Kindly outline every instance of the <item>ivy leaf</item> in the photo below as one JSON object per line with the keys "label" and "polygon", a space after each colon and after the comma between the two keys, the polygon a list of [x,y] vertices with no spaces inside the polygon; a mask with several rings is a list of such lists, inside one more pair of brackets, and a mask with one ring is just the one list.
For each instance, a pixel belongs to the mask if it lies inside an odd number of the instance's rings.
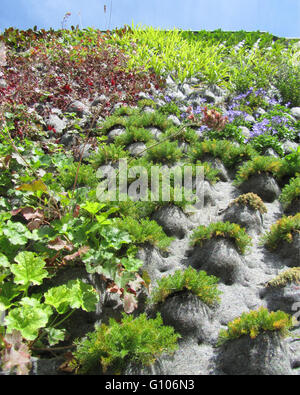
{"label": "ivy leaf", "polygon": [[44,267],[46,264],[44,260],[40,257],[36,257],[35,253],[27,251],[22,251],[15,257],[15,261],[19,264],[11,264],[11,270],[15,277],[15,282],[18,284],[22,284],[27,286],[31,283],[35,285],[40,285],[43,279],[48,276],[48,272]]}
{"label": "ivy leaf", "polygon": [[31,237],[31,232],[21,223],[8,220],[5,227],[3,229],[3,233],[7,238],[11,244],[16,245],[25,245],[27,242]]}
{"label": "ivy leaf", "polygon": [[7,333],[12,333],[13,330],[19,330],[24,338],[28,340],[34,340],[38,336],[39,330],[47,325],[49,318],[52,314],[52,310],[51,307],[40,303],[37,299],[25,297],[20,301],[21,307],[16,308],[11,310],[5,318],[5,325],[7,325]]}

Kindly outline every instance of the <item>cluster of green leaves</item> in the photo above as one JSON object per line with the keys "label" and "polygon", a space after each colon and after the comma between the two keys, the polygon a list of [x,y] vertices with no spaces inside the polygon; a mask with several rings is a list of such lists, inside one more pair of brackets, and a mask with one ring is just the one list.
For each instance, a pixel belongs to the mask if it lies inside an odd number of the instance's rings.
{"label": "cluster of green leaves", "polygon": [[152,290],[149,302],[154,304],[163,303],[169,296],[183,292],[189,292],[198,296],[200,300],[209,306],[211,306],[219,302],[219,296],[221,293],[217,288],[218,279],[214,276],[208,276],[205,271],[197,271],[189,266],[185,271],[178,270],[172,275],[162,277],[161,279],[157,281],[156,287]]}
{"label": "cluster of green leaves", "polygon": [[286,42],[284,38],[280,38],[276,37],[271,34],[266,32],[254,31],[248,32],[243,30],[237,31],[222,31],[222,29],[218,29],[213,31],[201,30],[196,32],[184,31],[182,32],[182,36],[186,39],[192,41],[203,40],[208,41],[211,43],[222,43],[229,47],[234,46],[238,44],[243,41],[245,42],[245,46],[250,48],[260,39],[259,46],[261,48],[267,47],[273,44],[277,40],[282,43]]}
{"label": "cluster of green leaves", "polygon": [[191,241],[192,245],[202,245],[204,241],[209,240],[212,238],[219,237],[227,238],[233,240],[236,246],[240,253],[244,254],[251,244],[251,238],[246,232],[244,228],[241,228],[238,224],[232,223],[228,222],[220,222],[212,223],[207,226],[201,225],[195,229],[191,237]]}
{"label": "cluster of green leaves", "polygon": [[300,267],[294,267],[286,270],[282,272],[277,276],[271,280],[267,282],[266,286],[273,287],[283,287],[290,283],[300,283]]}
{"label": "cluster of green leaves", "polygon": [[233,122],[229,123],[227,123],[225,127],[222,131],[218,131],[212,130],[205,131],[205,135],[208,139],[213,140],[213,139],[235,141],[241,144],[245,142],[245,137],[242,132],[239,126],[240,125],[237,125]]}
{"label": "cluster of green leaves", "polygon": [[290,179],[289,183],[285,185],[280,196],[279,197],[280,202],[283,204],[284,209],[286,209],[292,205],[293,201],[300,199],[300,176]]}
{"label": "cluster of green leaves", "polygon": [[173,328],[168,326],[164,326],[160,314],[157,314],[156,319],[148,319],[145,313],[135,318],[124,314],[120,324],[113,319],[109,319],[109,325],[102,324],[93,332],[87,334],[87,338],[80,340],[76,342],[77,350],[73,353],[74,359],[72,366],[76,369],[76,373],[86,373],[98,371],[106,372],[109,367],[116,374],[121,374],[129,363],[145,366],[153,364],[157,358],[164,353],[171,354],[177,349],[177,341],[180,336],[174,332]]}
{"label": "cluster of green leaves", "polygon": [[261,214],[267,213],[267,209],[261,198],[257,195],[253,193],[246,193],[248,194],[243,194],[238,197],[231,202],[228,207],[232,206],[233,205],[242,205],[247,206],[254,210],[258,210]]}
{"label": "cluster of green leaves", "polygon": [[273,136],[266,134],[261,134],[261,135],[254,137],[250,142],[254,149],[261,155],[268,149],[270,148],[274,150],[280,157],[284,157],[284,151],[282,145],[279,141],[277,135]]}
{"label": "cluster of green leaves", "polygon": [[284,216],[271,226],[270,231],[265,234],[262,238],[263,243],[268,249],[273,250],[277,249],[281,243],[285,241],[285,242],[292,243],[294,236],[300,232],[300,213],[298,213],[294,216]]}
{"label": "cluster of green leaves", "polygon": [[158,225],[156,221],[145,218],[138,220],[127,216],[116,220],[116,224],[120,230],[127,232],[131,237],[134,243],[137,244],[142,245],[146,243],[150,243],[152,245],[157,247],[162,250],[166,250],[170,244],[173,238],[167,236],[160,225]]}
{"label": "cluster of green leaves", "polygon": [[[45,278],[49,278],[50,274],[46,268],[46,262],[42,257],[30,251],[23,251],[18,253],[14,259],[15,263],[11,263],[5,254],[0,253],[0,313],[5,312],[5,319],[2,325],[1,332],[4,337],[18,331],[31,348],[33,344],[43,346],[44,344],[42,340],[46,337],[47,343],[51,346],[56,344],[65,339],[66,331],[60,326],[75,310],[80,308],[88,312],[94,311],[99,300],[99,296],[92,286],[84,283],[79,279],[70,281],[66,284],[48,289],[48,291],[43,293],[33,293],[31,290],[33,286],[40,286]],[[15,366],[9,365],[12,367],[19,366],[19,362],[16,354],[15,356]],[[13,359],[6,361],[12,363]],[[5,348],[1,352],[5,352]]]}
{"label": "cluster of green leaves", "polygon": [[228,329],[222,329],[219,334],[218,344],[221,345],[228,341],[233,340],[245,335],[250,337],[251,339],[255,339],[259,334],[271,331],[280,333],[280,335],[285,336],[289,335],[289,331],[293,326],[293,318],[289,315],[281,311],[269,312],[267,308],[262,307],[257,310],[244,313],[239,317],[227,324]]}

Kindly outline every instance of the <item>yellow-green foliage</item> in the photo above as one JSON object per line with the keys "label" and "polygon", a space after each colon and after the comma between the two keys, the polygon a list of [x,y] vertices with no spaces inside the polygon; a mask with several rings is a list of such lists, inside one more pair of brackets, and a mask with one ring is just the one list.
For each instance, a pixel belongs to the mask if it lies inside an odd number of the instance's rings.
{"label": "yellow-green foliage", "polygon": [[148,149],[146,157],[147,160],[152,161],[156,163],[174,163],[178,161],[182,156],[182,152],[178,147],[178,143],[176,142],[165,141],[154,146],[149,143],[148,144]]}
{"label": "yellow-green foliage", "polygon": [[279,198],[285,209],[291,205],[294,200],[299,199],[300,199],[300,178],[299,176],[295,178],[292,178],[289,183],[290,184],[285,185]]}
{"label": "yellow-green foliage", "polygon": [[226,167],[233,167],[242,161],[250,159],[258,155],[251,145],[244,144],[237,146],[229,141],[212,139],[214,140],[205,140],[196,144],[192,146],[189,152],[190,161],[194,162],[198,160],[202,160],[206,156],[212,156],[219,159],[223,162]]}
{"label": "yellow-green foliage", "polygon": [[235,204],[236,205],[246,205],[255,210],[257,210],[262,214],[267,212],[267,209],[262,200],[259,196],[253,193],[248,193],[246,194],[240,195],[240,196],[232,201],[229,205],[229,207]]}
{"label": "yellow-green foliage", "polygon": [[233,340],[245,335],[250,336],[251,339],[255,339],[261,333],[269,331],[278,331],[283,336],[288,335],[290,329],[293,325],[293,317],[281,311],[269,312],[267,308],[262,307],[257,310],[244,313],[238,318],[228,323],[228,329],[222,329],[219,334],[218,344],[220,345],[225,343],[226,341]]}
{"label": "yellow-green foliage", "polygon": [[271,250],[278,248],[280,242],[285,241],[291,244],[295,235],[300,233],[300,213],[298,213],[294,216],[284,216],[271,226],[270,231],[263,236],[262,240],[267,248]]}
{"label": "yellow-green foliage", "polygon": [[264,156],[258,156],[246,162],[240,166],[236,175],[236,179],[234,182],[235,185],[240,185],[250,177],[255,174],[265,173],[269,173],[276,177],[279,173],[283,165],[283,160],[272,157]]}
{"label": "yellow-green foliage", "polygon": [[157,286],[153,289],[149,303],[157,304],[162,302],[170,295],[183,291],[187,291],[196,295],[205,303],[210,306],[218,302],[219,302],[219,294],[221,293],[217,288],[218,279],[214,276],[208,276],[205,271],[201,271],[197,272],[194,268],[189,267],[185,271],[177,270],[174,274],[163,277],[157,281]]}
{"label": "yellow-green foliage", "polygon": [[243,254],[245,253],[247,248],[251,245],[251,237],[246,233],[245,229],[240,227],[240,225],[234,223],[226,222],[222,222],[212,223],[207,226],[201,225],[193,232],[192,237],[192,245],[198,244],[201,246],[204,241],[216,237],[220,237],[232,239],[235,243],[238,250]]}
{"label": "yellow-green foliage", "polygon": [[123,317],[120,323],[111,318],[108,325],[102,324],[93,332],[88,333],[86,338],[75,342],[77,348],[73,354],[74,358],[72,364],[77,373],[85,374],[97,370],[105,372],[111,367],[115,374],[120,374],[129,363],[141,364],[145,366],[151,365],[163,353],[171,354],[178,348],[177,341],[180,335],[175,333],[173,328],[169,326],[164,326],[159,312],[155,319],[147,319],[146,314],[142,314],[134,319],[132,315],[127,316],[123,312]]}
{"label": "yellow-green foliage", "polygon": [[294,267],[289,269],[288,269],[281,273],[273,279],[268,282],[266,286],[275,287],[283,287],[289,283],[295,282],[296,283],[300,283],[300,267]]}
{"label": "yellow-green foliage", "polygon": [[173,238],[167,236],[164,232],[162,228],[156,221],[152,220],[152,221],[147,218],[143,218],[139,220],[137,220],[131,217],[125,216],[124,218],[120,218],[116,219],[116,224],[118,228],[130,234],[135,244],[143,244],[148,243],[161,249],[165,251],[170,244]]}

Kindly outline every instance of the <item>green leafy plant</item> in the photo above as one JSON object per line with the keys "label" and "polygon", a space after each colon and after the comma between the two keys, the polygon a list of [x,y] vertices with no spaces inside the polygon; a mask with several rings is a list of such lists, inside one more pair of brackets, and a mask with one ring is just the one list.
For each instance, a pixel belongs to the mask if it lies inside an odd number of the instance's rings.
{"label": "green leafy plant", "polygon": [[44,279],[50,277],[49,273],[46,268],[46,263],[44,259],[33,252],[27,251],[23,251],[18,253],[14,259],[15,263],[11,263],[4,254],[0,254],[0,269],[5,271],[0,277],[0,284],[1,288],[0,297],[0,311],[5,312],[4,329],[4,345],[0,351],[4,356],[5,363],[3,367],[9,367],[20,366],[22,359],[18,363],[12,364],[14,355],[8,354],[6,345],[10,343],[5,342],[6,337],[15,336],[17,331],[25,341],[22,347],[26,346],[29,354],[33,344],[43,345],[42,339],[47,338],[47,343],[52,346],[65,339],[66,331],[60,327],[63,322],[68,319],[75,310],[80,308],[88,312],[94,311],[99,300],[99,296],[91,285],[86,284],[79,280],[70,280],[67,284],[51,288],[43,294],[34,293],[30,292],[32,286],[38,286],[42,285]]}
{"label": "green leafy plant", "polygon": [[164,353],[171,354],[177,349],[177,339],[181,336],[173,332],[175,331],[172,327],[164,326],[160,314],[157,314],[156,319],[148,319],[145,313],[134,319],[133,316],[128,316],[124,315],[120,323],[116,322],[114,319],[110,319],[109,325],[102,324],[94,332],[88,333],[86,339],[79,340],[75,343],[77,347],[75,352],[73,352],[74,358],[72,365],[76,369],[76,373],[86,373],[97,370],[105,373],[109,367],[115,373],[122,373],[129,362],[144,366],[148,366],[154,363],[158,356]]}
{"label": "green leafy plant", "polygon": [[172,275],[162,277],[161,279],[157,281],[156,287],[152,290],[149,302],[155,304],[164,302],[169,296],[183,292],[190,292],[198,296],[198,298],[210,307],[219,302],[219,296],[221,292],[217,289],[218,278],[212,276],[208,276],[205,271],[198,271],[190,267],[183,271],[178,270]]}
{"label": "green leafy plant", "polygon": [[287,185],[285,185],[280,196],[279,197],[280,202],[283,204],[284,209],[286,209],[292,205],[293,201],[295,201],[300,198],[300,177],[298,176],[299,177],[292,178]]}
{"label": "green leafy plant", "polygon": [[271,226],[270,231],[265,234],[262,238],[262,241],[266,247],[271,250],[275,250],[279,247],[280,243],[284,241],[290,243],[292,243],[294,236],[300,232],[300,212],[294,216],[284,216]]}
{"label": "green leafy plant", "polygon": [[271,280],[267,282],[266,286],[271,287],[283,287],[290,283],[295,283],[299,284],[300,282],[300,267],[294,267],[286,270],[282,272],[277,276]]}
{"label": "green leafy plant", "polygon": [[267,213],[267,209],[265,205],[259,196],[253,193],[246,193],[248,194],[243,194],[238,197],[231,202],[228,207],[230,207],[234,205],[242,205],[247,206],[254,210],[258,210],[261,214]]}
{"label": "green leafy plant", "polygon": [[246,250],[251,244],[251,237],[246,233],[244,228],[241,228],[238,224],[232,223],[228,222],[220,222],[212,223],[207,226],[202,225],[197,228],[193,233],[191,237],[191,241],[192,245],[202,245],[204,241],[212,238],[219,237],[227,238],[233,240],[236,246],[240,253],[245,254]]}
{"label": "green leafy plant", "polygon": [[250,143],[257,152],[261,155],[269,148],[271,148],[281,157],[285,156],[284,155],[284,151],[282,145],[279,141],[277,136],[272,136],[267,134],[263,134],[253,138]]}
{"label": "green leafy plant", "polygon": [[228,341],[236,339],[242,336],[250,336],[251,339],[255,339],[259,334],[267,332],[278,332],[282,336],[287,336],[289,333],[289,329],[293,328],[293,318],[289,315],[281,311],[270,312],[265,308],[262,307],[257,310],[244,313],[239,317],[227,324],[228,329],[222,329],[219,334],[218,345],[221,345]]}

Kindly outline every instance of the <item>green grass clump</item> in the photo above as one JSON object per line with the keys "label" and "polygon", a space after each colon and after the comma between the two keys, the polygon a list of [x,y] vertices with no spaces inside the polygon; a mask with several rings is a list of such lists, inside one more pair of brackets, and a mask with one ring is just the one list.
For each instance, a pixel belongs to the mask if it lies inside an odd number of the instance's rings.
{"label": "green grass clump", "polygon": [[140,142],[154,142],[153,136],[152,135],[148,129],[132,127],[127,129],[125,133],[115,138],[115,144],[119,146],[126,146],[133,143]]}
{"label": "green grass clump", "polygon": [[279,246],[280,242],[285,241],[291,244],[295,235],[300,233],[300,213],[298,213],[294,216],[284,216],[271,226],[270,231],[265,234],[262,238],[262,241],[266,247],[271,250],[276,250]]}
{"label": "green grass clump", "polygon": [[163,277],[157,281],[157,286],[153,289],[149,303],[157,304],[165,301],[170,295],[184,291],[190,292],[198,296],[200,300],[209,306],[213,305],[219,301],[219,296],[221,292],[217,289],[218,278],[214,276],[208,276],[205,271],[201,271],[197,272],[194,268],[189,267],[185,271],[177,270],[174,274]]}
{"label": "green grass clump", "polygon": [[247,193],[239,196],[230,203],[228,207],[230,207],[235,204],[236,205],[246,205],[252,209],[257,210],[262,214],[266,213],[267,209],[261,198],[257,195],[253,193]]}
{"label": "green grass clump", "polygon": [[111,318],[108,325],[102,324],[93,332],[88,333],[86,338],[75,342],[77,348],[73,354],[75,359],[72,364],[76,369],[76,373],[84,374],[97,370],[106,372],[109,367],[116,374],[121,374],[129,363],[140,364],[144,366],[148,366],[154,363],[157,358],[164,353],[171,354],[178,348],[177,341],[180,335],[175,333],[173,328],[169,326],[163,326],[163,322],[159,312],[155,319],[147,319],[146,314],[142,314],[134,319],[132,315],[127,316],[123,312],[123,317],[120,323]]}
{"label": "green grass clump", "polygon": [[257,156],[241,165],[238,170],[236,176],[236,178],[233,184],[238,186],[247,180],[253,175],[263,173],[269,173],[275,177],[278,177],[279,173],[282,169],[283,164],[282,160],[273,157],[261,156]]}
{"label": "green grass clump", "polygon": [[[92,166],[90,165],[81,164],[79,168],[77,182],[77,186],[85,186],[96,187],[98,181],[97,180],[96,174]],[[73,163],[68,166],[65,166],[59,170],[58,178],[62,185],[66,190],[70,188],[74,185],[75,180],[78,166],[78,163]]]}
{"label": "green grass clump", "polygon": [[295,65],[288,64],[288,62],[284,61],[280,65],[277,72],[274,86],[275,85],[278,89],[285,103],[289,102],[291,103],[291,107],[295,107],[300,106],[300,67]]}
{"label": "green grass clump", "polygon": [[112,162],[114,163],[119,161],[120,159],[129,157],[129,153],[122,148],[124,147],[114,144],[104,144],[99,147],[99,151],[95,153],[90,156],[88,160],[91,165],[94,169],[96,169],[100,166]]}
{"label": "green grass clump", "polygon": [[119,229],[125,231],[131,235],[134,244],[142,244],[149,243],[154,246],[162,250],[166,250],[170,244],[173,238],[167,236],[160,225],[156,221],[145,218],[138,220],[131,217],[126,216],[126,217],[115,220]]}
{"label": "green grass clump", "polygon": [[300,176],[298,176],[298,177],[290,179],[290,180],[289,184],[285,185],[280,196],[279,195],[279,199],[285,209],[291,206],[292,202],[296,200],[296,199],[300,199]]}
{"label": "green grass clump", "polygon": [[150,144],[149,149],[147,152],[146,157],[147,160],[152,161],[156,163],[175,163],[183,156],[182,152],[178,147],[178,143],[176,142],[164,141],[159,144],[154,146],[150,148]]}
{"label": "green grass clump", "polygon": [[205,156],[211,156],[215,158],[219,158],[223,162],[226,167],[234,167],[242,161],[251,159],[259,154],[250,145],[244,144],[237,146],[231,142],[226,140],[218,140],[215,139],[211,140],[205,140],[192,146],[188,154],[191,161],[194,162],[198,160],[202,160]]}
{"label": "green grass clump", "polygon": [[300,283],[300,267],[294,267],[286,270],[281,273],[273,279],[269,281],[266,285],[269,287],[283,287],[287,285],[289,283],[295,282],[296,283]]}
{"label": "green grass clump", "polygon": [[233,340],[245,335],[250,337],[251,339],[255,339],[259,334],[270,331],[278,331],[283,336],[287,336],[291,327],[293,327],[293,317],[281,311],[269,312],[267,308],[262,307],[257,310],[251,311],[248,313],[244,313],[238,318],[228,323],[228,329],[222,329],[219,334],[218,345],[221,345],[230,340]]}
{"label": "green grass clump", "polygon": [[240,225],[234,223],[226,222],[220,222],[212,223],[207,226],[201,225],[193,232],[192,237],[192,245],[198,244],[201,246],[205,240],[208,240],[215,237],[220,237],[232,239],[240,253],[245,254],[246,250],[251,244],[251,237],[246,233],[245,229],[240,227]]}

